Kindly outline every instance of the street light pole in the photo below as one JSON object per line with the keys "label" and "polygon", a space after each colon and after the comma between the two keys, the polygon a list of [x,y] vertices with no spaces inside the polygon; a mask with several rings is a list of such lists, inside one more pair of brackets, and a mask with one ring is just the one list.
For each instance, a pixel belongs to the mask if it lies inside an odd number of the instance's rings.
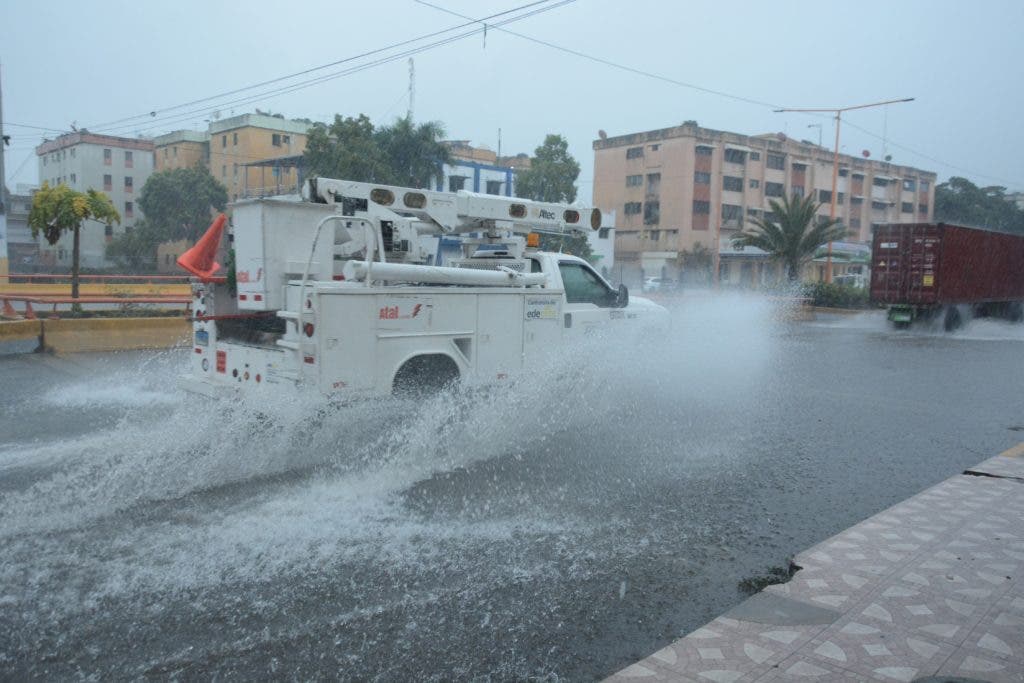
{"label": "street light pole", "polygon": [[[839,155],[839,149],[841,114],[847,111],[913,101],[916,98],[905,98],[839,108],[786,108],[773,110],[777,113],[786,112],[819,113],[833,113],[835,117],[835,126],[836,130],[834,151],[830,211],[830,219],[835,219],[836,214]],[[832,283],[832,242],[829,240],[826,270],[826,283]]]}

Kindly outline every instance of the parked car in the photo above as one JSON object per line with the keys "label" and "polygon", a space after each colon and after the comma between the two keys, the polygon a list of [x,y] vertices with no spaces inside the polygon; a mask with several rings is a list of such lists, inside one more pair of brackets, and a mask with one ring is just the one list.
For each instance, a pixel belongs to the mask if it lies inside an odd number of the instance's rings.
{"label": "parked car", "polygon": [[672,292],[677,290],[677,282],[673,278],[652,277],[646,277],[643,282],[642,291],[646,293],[653,292]]}

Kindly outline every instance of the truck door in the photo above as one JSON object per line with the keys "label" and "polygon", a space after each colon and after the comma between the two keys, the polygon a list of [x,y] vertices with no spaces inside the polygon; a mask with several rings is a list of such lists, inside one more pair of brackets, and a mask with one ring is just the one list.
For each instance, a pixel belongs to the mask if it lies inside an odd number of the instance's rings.
{"label": "truck door", "polygon": [[586,265],[575,261],[559,261],[559,271],[565,293],[566,303],[563,309],[563,327],[565,336],[581,335],[607,325],[610,321],[612,308],[616,300],[616,294],[599,275]]}

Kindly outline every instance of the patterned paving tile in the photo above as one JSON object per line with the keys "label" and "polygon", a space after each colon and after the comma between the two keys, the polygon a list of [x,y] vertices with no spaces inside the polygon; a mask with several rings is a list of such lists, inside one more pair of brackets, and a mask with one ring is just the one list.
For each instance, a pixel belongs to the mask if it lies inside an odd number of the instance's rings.
{"label": "patterned paving tile", "polygon": [[863,676],[813,659],[801,653],[796,653],[771,669],[768,673],[757,679],[757,683],[769,683],[785,681],[802,681],[841,682],[863,682]]}
{"label": "patterned paving tile", "polygon": [[986,653],[990,657],[1014,661],[1024,666],[1024,613],[1015,610],[1009,605],[1003,606],[1002,602],[990,610],[972,630],[966,640],[965,645]]}
{"label": "patterned paving tile", "polygon": [[891,627],[882,629],[867,620],[849,619],[841,620],[827,629],[801,649],[801,653],[815,660],[830,664],[875,680],[894,681],[910,681],[936,672],[955,650],[955,646],[933,638],[907,632]]}
{"label": "patterned paving tile", "polygon": [[966,647],[959,649],[946,661],[938,672],[939,676],[959,677],[965,679],[985,681],[992,683],[1019,683],[1024,682],[1024,663],[1013,663],[1003,659],[992,657],[989,652],[973,648]]}
{"label": "patterned paving tile", "polygon": [[1020,458],[1011,458],[1000,456],[995,456],[968,469],[968,471],[981,472],[992,475],[1006,477],[1015,477],[1024,479],[1024,459]]}
{"label": "patterned paving tile", "polygon": [[916,636],[956,645],[963,643],[972,628],[980,622],[988,609],[987,605],[972,604],[952,597],[898,584],[890,584],[879,587],[850,611],[849,615],[860,622],[883,630],[893,628]]}
{"label": "patterned paving tile", "polygon": [[776,626],[720,617],[685,637],[658,651],[642,662],[645,666],[672,674],[677,674],[683,679],[706,680],[736,683],[754,680],[823,630],[824,625],[804,626]]}

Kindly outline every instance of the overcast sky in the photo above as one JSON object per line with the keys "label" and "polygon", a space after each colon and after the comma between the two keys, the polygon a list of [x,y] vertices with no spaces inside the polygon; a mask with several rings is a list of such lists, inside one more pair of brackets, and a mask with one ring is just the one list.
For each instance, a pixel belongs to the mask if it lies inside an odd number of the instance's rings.
{"label": "overcast sky", "polygon": [[[581,165],[580,198],[591,198],[593,142],[600,128],[612,136],[697,121],[703,126],[747,134],[777,132],[817,141],[819,123],[824,144],[831,148],[835,125],[830,119],[772,112],[773,107],[841,107],[909,96],[916,101],[845,114],[841,142],[844,153],[891,154],[894,162],[934,171],[943,179],[959,174],[983,185],[997,184],[1024,191],[1024,39],[1024,1],[985,1],[733,2],[646,0],[577,0],[507,25],[506,29],[633,69],[743,99],[714,94],[619,69],[493,29],[415,54],[415,120],[442,120],[450,137],[497,149],[500,127],[503,154],[531,152],[549,132],[564,134]],[[226,102],[296,83],[300,78],[177,110],[172,107],[333,62],[462,24],[463,20],[411,0],[269,2],[129,1],[36,3],[7,0],[0,21],[4,130],[14,138],[6,153],[7,186],[38,181],[34,145],[72,124],[118,135],[154,135],[182,128],[203,129],[215,109],[224,117],[260,109],[314,119],[365,113],[381,124],[406,113],[409,64],[405,58],[254,102]],[[431,0],[434,4],[477,18],[520,7],[531,0]],[[370,61],[362,58],[304,76],[307,80]],[[499,19],[559,4],[550,0]],[[156,115],[103,125],[153,111]],[[405,50],[454,34],[406,45]],[[49,133],[12,124],[57,129]]]}

